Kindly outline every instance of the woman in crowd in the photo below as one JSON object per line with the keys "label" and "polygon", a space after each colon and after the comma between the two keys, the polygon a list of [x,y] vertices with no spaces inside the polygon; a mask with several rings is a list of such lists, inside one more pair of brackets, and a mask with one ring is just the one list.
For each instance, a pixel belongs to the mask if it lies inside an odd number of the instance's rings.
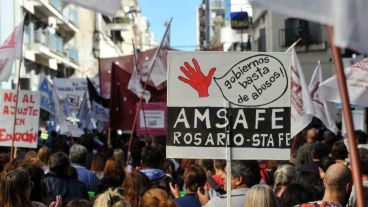
{"label": "woman in crowd", "polygon": [[255,185],[247,191],[245,201],[244,207],[279,207],[278,201],[273,191],[269,186],[265,185]]}
{"label": "woman in crowd", "polygon": [[38,151],[38,155],[37,153],[38,158],[38,162],[43,170],[45,174],[49,171],[48,165],[48,161],[50,157],[51,153],[51,152],[48,147],[41,147]]}
{"label": "woman in crowd", "polygon": [[112,190],[110,189],[105,192],[99,195],[98,196],[95,201],[93,206],[96,207],[131,207],[131,206],[124,198],[119,192],[119,189]]}
{"label": "woman in crowd", "polygon": [[134,171],[130,173],[129,173],[125,179],[124,180],[122,186],[123,191],[124,189],[124,196],[126,200],[130,203],[132,207],[138,207],[139,201],[139,197],[143,191],[144,189],[148,189],[150,186],[150,182],[147,176],[143,173],[139,171]]}
{"label": "woman in crowd", "polygon": [[103,173],[105,165],[106,160],[105,156],[101,153],[96,153],[98,154],[94,154],[92,157],[90,170],[95,173],[98,178],[101,179],[103,178]]}
{"label": "woman in crowd", "polygon": [[293,207],[297,205],[297,204],[304,203],[310,201],[311,201],[311,197],[307,190],[302,186],[298,184],[292,183],[287,186],[284,192],[281,197],[280,202],[281,206],[284,207]]}
{"label": "woman in crowd", "polygon": [[294,166],[289,164],[285,164],[278,167],[274,174],[275,183],[274,184],[274,191],[277,197],[281,197],[287,186],[288,185],[294,180],[297,174]]}
{"label": "woman in crowd", "polygon": [[192,165],[185,171],[184,176],[184,185],[186,189],[186,195],[183,197],[179,197],[179,189],[177,185],[174,186],[171,182],[170,187],[173,195],[174,195],[176,199],[175,200],[176,204],[180,207],[184,207],[188,206],[193,207],[201,207],[201,204],[199,200],[196,196],[196,193],[200,190],[204,191],[204,187],[207,179],[205,171],[199,166],[197,165]]}
{"label": "woman in crowd", "polygon": [[170,199],[166,191],[166,190],[159,188],[151,188],[144,192],[143,193],[142,198],[141,198],[139,203],[139,207],[176,207],[176,205],[174,201]]}
{"label": "woman in crowd", "polygon": [[66,154],[62,152],[57,152],[52,154],[49,160],[49,166],[50,172],[45,175],[43,181],[46,185],[49,192],[50,192],[50,196],[51,200],[55,201],[57,195],[61,195],[64,203],[65,204],[74,199],[88,199],[88,195],[86,186],[74,176],[71,176],[71,168],[70,162]]}
{"label": "woman in crowd", "polygon": [[113,156],[107,160],[105,165],[103,177],[100,181],[100,184],[97,191],[102,192],[110,188],[115,188],[120,186],[125,178],[125,171],[120,161],[116,160]]}
{"label": "woman in crowd", "polygon": [[[37,202],[31,202],[30,197],[31,189],[33,185],[26,171],[19,169],[8,172],[0,178],[0,206],[5,207],[45,207],[45,205],[41,203]],[[62,203],[60,195],[55,198],[56,202],[51,203],[49,207],[61,207]]]}

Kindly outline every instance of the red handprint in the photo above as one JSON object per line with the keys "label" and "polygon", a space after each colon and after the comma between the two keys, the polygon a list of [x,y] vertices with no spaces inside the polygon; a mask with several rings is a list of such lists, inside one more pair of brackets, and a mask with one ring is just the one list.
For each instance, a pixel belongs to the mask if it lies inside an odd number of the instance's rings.
{"label": "red handprint", "polygon": [[212,76],[213,76],[216,70],[216,68],[214,67],[210,69],[207,76],[205,76],[202,72],[196,59],[194,57],[192,60],[194,67],[194,69],[188,62],[184,62],[184,64],[185,68],[181,66],[180,69],[185,75],[187,78],[182,77],[184,76],[179,76],[178,79],[185,83],[189,85],[197,91],[200,98],[209,96],[208,91],[208,89],[210,85],[212,80]]}

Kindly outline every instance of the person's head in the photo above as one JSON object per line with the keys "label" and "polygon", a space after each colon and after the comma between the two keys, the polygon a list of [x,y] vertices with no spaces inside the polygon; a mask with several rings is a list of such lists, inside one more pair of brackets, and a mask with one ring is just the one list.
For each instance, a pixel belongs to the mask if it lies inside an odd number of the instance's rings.
{"label": "person's head", "polygon": [[332,156],[337,160],[345,160],[348,156],[348,151],[343,141],[339,141],[339,142],[334,143],[332,147]]}
{"label": "person's head", "polygon": [[132,206],[124,199],[124,197],[120,194],[118,189],[112,190],[110,189],[97,196],[93,206],[96,207],[128,207]]}
{"label": "person's head", "polygon": [[288,185],[285,190],[281,197],[280,201],[281,201],[280,206],[287,207],[293,207],[297,205],[298,204],[304,203],[310,201],[311,201],[311,197],[309,193],[304,187],[299,184],[293,183],[292,183]]}
{"label": "person's head", "polygon": [[92,157],[90,170],[96,173],[104,172],[103,171],[105,166],[106,158],[100,153],[96,153],[98,154],[94,154]]}
{"label": "person's head", "polygon": [[215,172],[214,171],[213,160],[211,159],[199,159],[201,160],[197,160],[196,163],[199,166],[205,171],[207,177],[211,177]]}
{"label": "person's head", "polygon": [[161,169],[162,167],[163,157],[164,159],[162,150],[156,147],[151,146],[147,146],[142,150],[141,155],[141,161],[144,168],[151,169]]}
{"label": "person's head", "polygon": [[69,201],[65,207],[90,207],[92,206],[92,202],[88,200],[82,199],[74,199],[70,201]]}
{"label": "person's head", "polygon": [[51,154],[51,152],[48,147],[42,147],[38,150],[38,154],[37,154],[39,162],[42,164],[40,165],[47,165],[49,158]]}
{"label": "person's head", "polygon": [[30,200],[34,201],[38,201],[43,203],[47,203],[49,201],[49,197],[47,187],[42,181],[44,177],[44,172],[42,168],[37,164],[27,163],[23,163],[25,164],[21,167],[28,173],[30,179],[33,183],[33,184],[30,195]]}
{"label": "person's head", "polygon": [[313,144],[312,151],[312,157],[313,161],[318,162],[322,157],[327,156],[329,155],[331,151],[329,146],[327,144],[319,142],[317,142]]}
{"label": "person's head", "polygon": [[72,163],[74,163],[78,164],[83,165],[86,163],[87,159],[88,152],[86,147],[83,146],[78,144],[74,144],[70,149],[69,154],[69,158]]}
{"label": "person's head", "polygon": [[286,186],[292,182],[297,175],[296,170],[294,166],[289,164],[283,164],[285,165],[280,165],[277,169],[274,174],[275,183],[274,184],[274,189],[276,193],[279,191],[281,186]]}
{"label": "person's head", "polygon": [[28,175],[26,171],[20,169],[16,169],[6,173],[0,179],[0,206],[5,207],[22,206],[27,207],[31,206],[29,195],[30,196],[31,189],[33,184],[30,180]]}
{"label": "person's head", "polygon": [[225,170],[226,164],[226,160],[213,160],[214,167],[215,171],[220,171],[224,172]]}
{"label": "person's head", "polygon": [[122,165],[119,161],[112,157],[107,160],[105,164],[103,176],[106,177],[111,177],[117,180],[121,180],[121,182],[124,180],[125,176],[125,172]]}
{"label": "person's head", "polygon": [[352,177],[351,172],[349,168],[343,164],[339,163],[331,165],[328,169],[327,168],[326,174],[323,180],[323,182],[325,189],[325,195],[327,194],[334,193],[335,195],[339,195],[340,203],[340,204],[344,204],[345,200],[346,202],[346,197],[350,194],[352,183]]}
{"label": "person's head", "polygon": [[[257,161],[253,160],[233,160],[231,163],[231,189],[244,188],[249,188],[259,183],[261,179],[259,165]],[[226,186],[226,175],[222,176],[224,182],[224,186]]]}
{"label": "person's head", "polygon": [[313,143],[318,134],[318,132],[316,128],[315,127],[311,127],[307,129],[306,133],[306,137],[305,137],[307,142],[309,143]]}
{"label": "person's head", "polygon": [[125,166],[126,164],[126,157],[123,150],[119,148],[115,149],[114,149],[113,153],[113,157],[117,160],[123,165],[121,166]]}
{"label": "person's head", "polygon": [[38,159],[37,152],[33,150],[29,151],[26,153],[24,158],[23,159],[25,162],[30,163],[37,163],[38,161]]}
{"label": "person's head", "polygon": [[122,184],[122,187],[125,191],[124,196],[129,202],[134,207],[134,206],[138,206],[139,198],[140,195],[143,190],[149,188],[151,184],[147,176],[143,173],[139,171],[133,171],[127,175]]}
{"label": "person's head", "polygon": [[185,186],[187,190],[193,193],[196,193],[198,190],[198,188],[204,187],[205,183],[206,183],[207,179],[205,172],[200,166],[193,164],[184,172],[184,180]]}
{"label": "person's head", "polygon": [[270,187],[266,185],[255,185],[248,190],[245,197],[245,202],[244,207],[279,207],[279,205],[276,196]]}
{"label": "person's head", "polygon": [[308,191],[310,192],[312,197],[313,197],[313,200],[320,200],[323,196],[323,184],[319,174],[318,170],[314,171],[316,170],[309,171],[309,170],[304,171],[304,170],[299,172],[294,182],[301,185],[302,186]]}
{"label": "person's head", "polygon": [[364,131],[360,130],[356,130],[354,133],[357,140],[357,143],[360,144],[367,144],[367,135]]}
{"label": "person's head", "polygon": [[160,188],[152,188],[145,191],[142,196],[139,203],[139,207],[176,207],[176,205],[174,201],[169,198],[169,196],[166,191]]}
{"label": "person's head", "polygon": [[362,174],[367,176],[368,174],[368,149],[363,148],[359,148],[360,159],[360,163]]}
{"label": "person's head", "polygon": [[6,153],[1,153],[0,156],[0,173],[2,173],[4,169],[4,167],[6,164],[7,163],[10,161],[10,158],[8,154]]}
{"label": "person's head", "polygon": [[57,152],[51,155],[48,163],[50,171],[59,175],[67,175],[69,174],[70,162],[66,154],[62,152]]}
{"label": "person's head", "polygon": [[163,170],[164,170],[167,175],[168,173],[171,177],[175,178],[177,174],[175,170],[175,166],[172,160],[170,159],[165,159],[163,163]]}
{"label": "person's head", "polygon": [[327,172],[328,167],[332,166],[331,165],[336,163],[334,158],[333,158],[329,156],[325,156],[321,158],[319,162],[319,170],[321,179],[323,179],[325,175],[326,170]]}

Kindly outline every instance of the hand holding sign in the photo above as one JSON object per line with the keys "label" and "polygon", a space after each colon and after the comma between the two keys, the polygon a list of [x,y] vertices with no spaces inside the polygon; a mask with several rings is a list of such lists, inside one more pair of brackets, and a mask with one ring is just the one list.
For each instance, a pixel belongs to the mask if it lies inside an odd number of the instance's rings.
{"label": "hand holding sign", "polygon": [[192,60],[194,67],[194,68],[187,62],[184,63],[185,68],[181,66],[180,69],[185,75],[187,78],[182,77],[184,76],[179,76],[178,79],[185,83],[189,85],[197,91],[200,98],[209,96],[208,91],[208,89],[210,85],[212,80],[212,76],[213,76],[216,69],[215,67],[211,68],[207,76],[205,76],[202,72],[196,59],[194,57]]}

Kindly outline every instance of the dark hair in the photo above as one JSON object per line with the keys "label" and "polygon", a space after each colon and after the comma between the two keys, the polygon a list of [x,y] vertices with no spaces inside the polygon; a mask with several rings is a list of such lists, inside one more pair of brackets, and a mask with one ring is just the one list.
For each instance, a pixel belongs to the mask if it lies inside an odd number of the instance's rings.
{"label": "dark hair", "polygon": [[143,167],[156,169],[160,169],[162,166],[163,158],[163,154],[161,150],[159,148],[151,146],[148,146],[142,149],[141,158]]}
{"label": "dark hair", "polygon": [[62,152],[56,152],[50,156],[49,163],[49,170],[59,175],[68,175],[70,164],[69,160],[66,154]]}
{"label": "dark hair", "polygon": [[26,171],[20,169],[16,169],[7,173],[0,178],[0,206],[5,207],[11,207],[15,206],[30,207],[32,206],[31,202],[26,192],[32,185],[30,181],[29,177]]}
{"label": "dark hair", "polygon": [[243,184],[244,184],[249,188],[259,183],[261,179],[260,172],[260,170],[258,162],[254,160],[233,160],[231,163],[231,174],[233,177],[237,177],[241,176],[243,179]]}
{"label": "dark hair", "polygon": [[226,160],[213,160],[215,170],[216,169],[220,169],[224,171],[226,166]]}
{"label": "dark hair", "polygon": [[320,200],[323,196],[324,188],[323,190],[323,185],[322,181],[318,172],[310,171],[301,171],[298,175],[295,180],[295,183],[302,185],[310,194],[312,196],[312,200]]}
{"label": "dark hair", "polygon": [[88,200],[82,199],[74,199],[70,201],[69,201],[65,207],[90,207],[92,206],[92,202]]}
{"label": "dark hair", "polygon": [[348,157],[348,152],[346,147],[343,141],[341,141],[334,143],[334,144],[332,148],[332,155],[335,159],[344,160]]}
{"label": "dark hair", "polygon": [[106,177],[111,177],[114,179],[122,181],[119,183],[121,184],[124,179],[126,175],[121,162],[120,162],[116,159],[112,157],[107,160],[105,164],[103,176]]}
{"label": "dark hair", "polygon": [[312,147],[312,158],[315,159],[319,159],[325,156],[327,156],[329,155],[331,151],[329,146],[327,144],[318,142],[316,143],[314,143]]}
{"label": "dark hair", "polygon": [[367,142],[367,135],[364,131],[360,130],[355,130],[354,133],[357,140],[358,144],[366,144]]}
{"label": "dark hair", "polygon": [[198,159],[196,163],[205,171],[207,177],[211,177],[215,173],[213,161],[212,159],[200,159],[199,161]]}
{"label": "dark hair", "polygon": [[361,165],[361,170],[363,175],[368,175],[368,149],[363,148],[359,148],[360,159]]}
{"label": "dark hair", "polygon": [[287,186],[281,197],[281,206],[286,207],[293,207],[299,204],[311,201],[311,197],[309,192],[301,185],[300,184],[292,183]]}
{"label": "dark hair", "polygon": [[321,158],[319,162],[319,167],[324,171],[322,172],[326,172],[329,166],[331,166],[331,165],[336,163],[334,158],[333,158],[329,156],[325,156]]}
{"label": "dark hair", "polygon": [[34,185],[33,185],[30,196],[30,200],[34,201],[38,201],[43,203],[47,202],[49,198],[47,186],[41,181],[44,177],[44,172],[42,168],[38,165],[37,164],[25,163],[23,167],[23,169],[25,169]]}
{"label": "dark hair", "polygon": [[198,165],[193,164],[185,171],[184,176],[185,187],[191,191],[195,193],[198,191],[198,188],[203,187],[205,184],[207,180],[206,174],[204,170]]}

